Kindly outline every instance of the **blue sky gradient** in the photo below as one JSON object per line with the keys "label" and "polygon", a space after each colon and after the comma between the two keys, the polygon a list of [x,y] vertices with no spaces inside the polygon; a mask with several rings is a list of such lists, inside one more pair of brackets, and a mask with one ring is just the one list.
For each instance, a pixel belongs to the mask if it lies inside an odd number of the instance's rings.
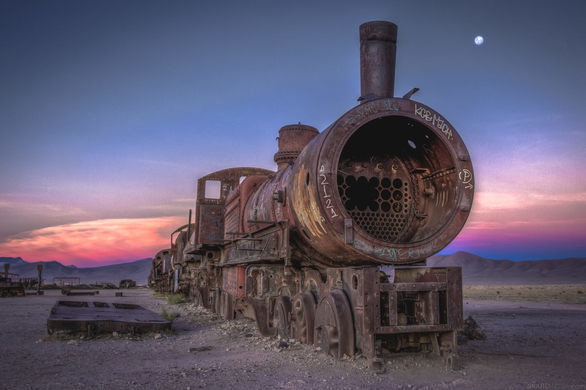
{"label": "blue sky gradient", "polygon": [[[233,166],[256,166],[272,169],[278,128],[286,124],[301,122],[322,130],[355,104],[360,91],[358,25],[369,20],[390,20],[399,26],[395,95],[401,96],[415,86],[422,90],[412,97],[434,108],[452,123],[464,139],[474,162],[478,195],[470,221],[460,237],[445,251],[468,250],[487,257],[522,259],[586,256],[586,132],[584,121],[586,78],[586,4],[582,1],[363,1],[286,2],[118,1],[0,1],[0,131],[2,150],[0,154],[0,255],[14,254],[29,245],[40,229],[108,219],[157,218],[185,217],[193,202],[196,178],[212,171]],[[473,45],[476,34],[485,36],[483,46]],[[51,256],[51,247],[30,256]]]}

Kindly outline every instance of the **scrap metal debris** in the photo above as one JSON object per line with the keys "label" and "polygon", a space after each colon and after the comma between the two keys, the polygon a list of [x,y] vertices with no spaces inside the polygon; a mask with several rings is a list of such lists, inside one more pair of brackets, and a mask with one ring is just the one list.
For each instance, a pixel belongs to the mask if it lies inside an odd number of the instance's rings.
{"label": "scrap metal debris", "polygon": [[473,316],[468,316],[464,321],[464,326],[463,330],[459,332],[458,337],[460,342],[462,337],[465,340],[485,340],[486,336],[484,332],[478,324],[472,317]]}
{"label": "scrap metal debris", "polygon": [[83,333],[91,337],[100,333],[110,333],[114,332],[135,334],[147,332],[158,332],[170,330],[172,323],[159,315],[136,304],[78,301],[58,301],[53,307],[47,320],[47,330],[49,334],[59,331],[66,333]]}

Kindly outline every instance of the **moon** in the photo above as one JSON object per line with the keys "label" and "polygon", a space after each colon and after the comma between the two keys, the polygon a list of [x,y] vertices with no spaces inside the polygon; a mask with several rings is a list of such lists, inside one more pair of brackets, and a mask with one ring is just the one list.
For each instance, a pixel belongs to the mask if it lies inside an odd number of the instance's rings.
{"label": "moon", "polygon": [[479,35],[475,37],[474,40],[475,45],[479,46],[483,44],[484,43],[484,39],[483,36]]}

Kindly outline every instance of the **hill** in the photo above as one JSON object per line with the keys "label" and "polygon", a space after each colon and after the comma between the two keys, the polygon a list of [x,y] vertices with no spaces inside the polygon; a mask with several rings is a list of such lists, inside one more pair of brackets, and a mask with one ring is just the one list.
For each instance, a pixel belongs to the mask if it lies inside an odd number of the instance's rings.
{"label": "hill", "polygon": [[73,266],[65,266],[56,261],[42,262],[28,262],[24,261],[11,263],[9,272],[19,274],[20,277],[37,277],[37,266],[39,263],[43,265],[42,277],[46,283],[52,282],[54,277],[62,276],[79,277],[81,283],[110,282],[116,284],[123,279],[130,279],[134,280],[139,284],[146,284],[151,267],[152,259],[147,258],[131,262],[105,266],[86,268],[80,268]]}
{"label": "hill", "polygon": [[24,263],[24,260],[22,258],[18,257],[14,258],[10,257],[0,257],[0,263],[16,264],[23,263]]}
{"label": "hill", "polygon": [[573,258],[550,260],[529,260],[525,261],[495,260],[488,259],[465,252],[457,252],[453,254],[432,256],[428,261],[429,266],[457,266],[462,267],[463,278],[464,284],[469,285],[479,284],[500,285],[541,284],[586,284],[586,258]]}
{"label": "hill", "polygon": [[[466,252],[458,252],[453,254],[432,256],[428,261],[428,266],[455,266],[462,267],[464,285],[471,285],[485,284],[490,285],[552,284],[586,284],[586,258],[574,258],[551,260],[519,261],[501,260],[493,260],[485,258]],[[131,279],[140,284],[146,283],[151,266],[151,259],[148,258],[131,262],[92,268],[78,268],[74,266],[65,266],[56,261],[43,262],[43,279],[47,282],[52,282],[53,278],[59,276],[66,276],[79,277],[82,283],[109,282],[117,284],[123,279]],[[37,262],[27,262],[19,258],[0,257],[0,263],[11,263],[10,272],[18,274],[22,277],[37,277]]]}

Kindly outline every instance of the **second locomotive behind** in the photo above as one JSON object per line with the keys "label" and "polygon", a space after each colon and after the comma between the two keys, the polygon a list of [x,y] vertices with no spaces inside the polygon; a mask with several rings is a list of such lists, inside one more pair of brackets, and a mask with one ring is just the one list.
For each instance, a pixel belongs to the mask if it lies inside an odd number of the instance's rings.
{"label": "second locomotive behind", "polygon": [[465,145],[452,125],[436,111],[406,97],[394,98],[394,73],[397,27],[389,22],[369,22],[360,26],[361,56],[361,103],[348,111],[323,131],[302,124],[285,126],[279,132],[279,149],[275,156],[277,172],[254,168],[230,168],[199,178],[194,222],[181,227],[172,234],[171,248],[157,253],[148,283],[159,290],[182,292],[228,319],[240,316],[253,317],[263,335],[277,335],[319,345],[326,352],[340,358],[361,351],[376,367],[387,354],[408,350],[432,351],[451,360],[456,352],[456,332],[462,325],[462,285],[460,268],[425,268],[425,260],[448,245],[461,230],[470,212],[474,186],[472,165]]}

